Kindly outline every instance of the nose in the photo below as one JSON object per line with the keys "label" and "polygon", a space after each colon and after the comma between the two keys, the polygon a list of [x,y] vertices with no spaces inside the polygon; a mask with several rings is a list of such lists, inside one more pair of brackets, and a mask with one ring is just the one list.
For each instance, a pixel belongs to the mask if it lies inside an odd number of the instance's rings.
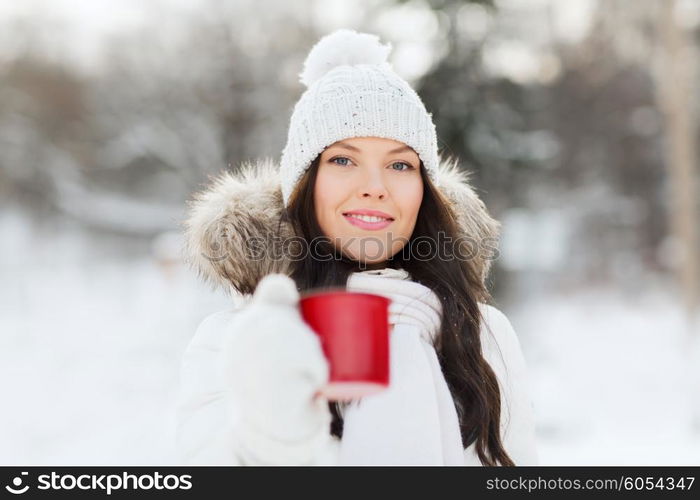
{"label": "nose", "polygon": [[368,169],[362,180],[358,193],[361,198],[376,198],[382,200],[386,198],[388,194],[387,189],[382,174],[382,169],[373,169]]}

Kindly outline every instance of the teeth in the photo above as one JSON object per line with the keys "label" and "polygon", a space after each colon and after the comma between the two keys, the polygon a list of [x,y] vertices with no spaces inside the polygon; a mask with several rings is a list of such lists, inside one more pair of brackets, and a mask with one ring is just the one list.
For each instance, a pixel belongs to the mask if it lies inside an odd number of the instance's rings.
{"label": "teeth", "polygon": [[388,220],[388,219],[380,217],[375,216],[371,216],[354,214],[348,214],[349,217],[351,217],[368,222],[378,222]]}

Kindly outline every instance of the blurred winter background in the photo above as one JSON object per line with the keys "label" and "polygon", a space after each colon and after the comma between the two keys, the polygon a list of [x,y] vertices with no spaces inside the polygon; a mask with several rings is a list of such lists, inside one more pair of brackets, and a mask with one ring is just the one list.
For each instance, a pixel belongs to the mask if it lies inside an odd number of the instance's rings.
{"label": "blurred winter background", "polygon": [[502,252],[495,263],[491,286],[498,306],[512,319],[529,365],[542,464],[700,464],[698,180],[700,4],[697,0],[503,0],[476,2],[449,0],[343,0],[269,1],[5,0],[0,3],[0,391],[0,464],[172,464],[174,415],[180,357],[201,319],[228,304],[226,295],[201,284],[179,259],[179,226],[187,197],[213,174],[257,157],[278,157],[285,142],[289,116],[304,87],[296,79],[307,51],[320,36],[340,26],[373,32],[394,43],[393,66],[416,87],[436,120],[441,149],[462,159],[492,213],[503,222]]}

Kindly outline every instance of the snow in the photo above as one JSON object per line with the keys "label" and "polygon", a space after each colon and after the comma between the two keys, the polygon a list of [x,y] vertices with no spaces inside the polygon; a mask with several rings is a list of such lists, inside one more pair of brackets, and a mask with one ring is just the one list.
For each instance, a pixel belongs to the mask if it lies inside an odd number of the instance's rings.
{"label": "snow", "polygon": [[700,415],[700,379],[698,372],[700,354],[697,328],[694,337],[690,336],[677,300],[662,288],[654,287],[633,297],[614,289],[593,289],[555,296],[539,297],[518,304],[510,316],[519,336],[530,372],[541,463],[554,465],[700,465],[700,428],[693,426],[692,414]]}
{"label": "snow", "polygon": [[3,240],[0,267],[3,280],[0,296],[3,310],[0,316],[0,390],[6,403],[0,417],[0,465],[140,465],[173,464],[174,409],[180,357],[197,326],[206,315],[227,306],[230,300],[199,283],[193,273],[184,267],[164,268],[147,255],[126,259],[106,258],[91,239],[76,227],[62,226],[55,231],[35,228],[32,235],[32,221],[13,211],[2,211],[0,217],[0,231],[13,237]]}
{"label": "snow", "polygon": [[[93,235],[67,222],[33,219],[14,209],[0,210],[0,230],[4,236],[0,250],[0,308],[0,388],[5,404],[0,416],[0,465],[175,465],[173,452],[174,416],[180,357],[200,321],[210,313],[228,306],[230,299],[200,283],[192,271],[172,261],[172,250],[179,242],[171,233],[149,243],[134,247],[115,237]],[[503,307],[518,333],[530,371],[541,463],[549,465],[700,464],[700,439],[691,422],[692,405],[697,407],[699,380],[691,362],[698,352],[696,344],[687,345],[681,312],[672,296],[656,285],[633,296],[614,289],[583,290],[555,296],[541,294],[525,299],[519,296],[512,307]]]}

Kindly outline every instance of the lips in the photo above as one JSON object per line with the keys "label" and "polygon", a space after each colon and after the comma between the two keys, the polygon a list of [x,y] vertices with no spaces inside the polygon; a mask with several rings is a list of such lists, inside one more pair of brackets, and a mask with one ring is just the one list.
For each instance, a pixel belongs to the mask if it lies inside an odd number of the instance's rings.
{"label": "lips", "polygon": [[364,210],[355,210],[343,213],[344,218],[351,224],[357,227],[368,230],[379,230],[384,228],[391,224],[394,220],[390,215],[380,211],[362,209]]}
{"label": "lips", "polygon": [[359,209],[355,210],[351,210],[343,213],[344,216],[352,215],[356,215],[373,217],[377,217],[393,221],[395,219],[391,215],[384,212],[378,210],[366,209]]}

